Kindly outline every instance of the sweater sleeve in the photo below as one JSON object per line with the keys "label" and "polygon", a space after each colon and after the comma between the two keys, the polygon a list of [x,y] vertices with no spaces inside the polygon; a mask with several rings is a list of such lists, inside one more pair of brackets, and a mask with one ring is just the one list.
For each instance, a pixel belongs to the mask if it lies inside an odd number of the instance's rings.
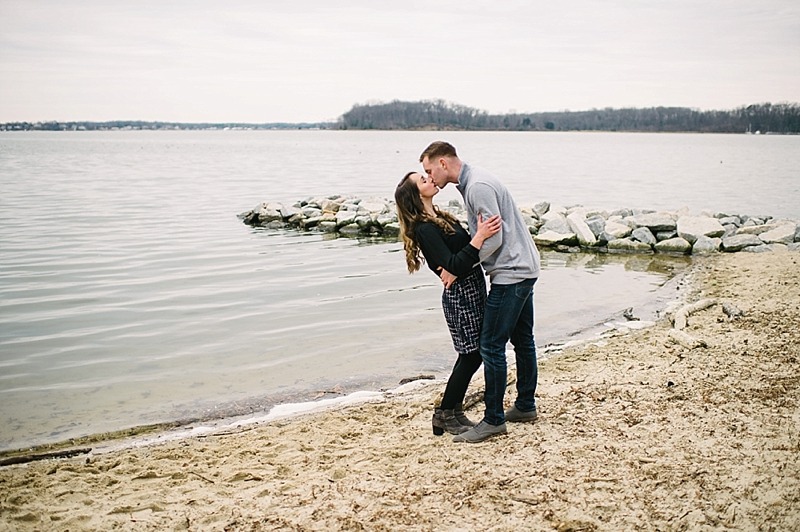
{"label": "sweater sleeve", "polygon": [[421,250],[430,268],[439,275],[437,270],[440,266],[457,277],[462,276],[470,272],[479,261],[479,251],[469,243],[459,251],[455,253],[449,249],[445,240],[445,235],[439,227],[432,223],[425,223],[417,226],[415,232]]}
{"label": "sweater sleeve", "polygon": [[[469,202],[473,209],[476,223],[478,214],[480,214],[484,220],[496,214],[501,214],[501,210],[499,205],[497,196],[495,191],[490,185],[479,182],[471,186],[469,190]],[[500,231],[485,240],[479,254],[481,262],[491,255],[500,248],[503,242],[503,234],[507,221],[503,220]],[[474,234],[474,228],[471,229]]]}

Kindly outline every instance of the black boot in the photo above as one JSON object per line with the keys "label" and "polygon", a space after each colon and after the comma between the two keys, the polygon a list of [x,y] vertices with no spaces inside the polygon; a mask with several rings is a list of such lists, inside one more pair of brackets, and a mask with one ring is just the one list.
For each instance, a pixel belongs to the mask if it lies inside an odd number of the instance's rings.
{"label": "black boot", "polygon": [[436,408],[432,418],[432,426],[434,435],[440,436],[446,431],[451,434],[456,435],[469,430],[469,427],[460,424],[456,418],[453,410],[444,410],[440,408]]}
{"label": "black boot", "polygon": [[454,414],[459,424],[468,428],[476,426],[476,423],[472,422],[465,414],[463,408],[463,404],[457,404],[454,410]]}

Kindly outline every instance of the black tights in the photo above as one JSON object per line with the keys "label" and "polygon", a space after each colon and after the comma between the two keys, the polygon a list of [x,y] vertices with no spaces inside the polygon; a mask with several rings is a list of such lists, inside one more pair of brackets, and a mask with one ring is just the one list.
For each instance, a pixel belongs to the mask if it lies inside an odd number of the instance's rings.
{"label": "black tights", "polygon": [[479,351],[475,351],[467,354],[459,354],[445,389],[441,403],[441,408],[445,410],[452,410],[456,405],[462,404],[468,387],[472,377],[481,365],[482,359]]}

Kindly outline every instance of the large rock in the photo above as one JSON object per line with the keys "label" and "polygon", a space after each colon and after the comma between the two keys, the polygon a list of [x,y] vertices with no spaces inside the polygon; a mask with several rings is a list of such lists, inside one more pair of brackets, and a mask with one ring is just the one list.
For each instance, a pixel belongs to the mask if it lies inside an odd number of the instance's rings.
{"label": "large rock", "polygon": [[522,214],[523,222],[528,228],[532,235],[538,233],[538,228],[542,225],[536,217]]}
{"label": "large rock", "polygon": [[546,232],[550,231],[563,234],[569,234],[573,232],[567,219],[563,214],[552,212],[543,216],[544,224],[540,229],[540,232]]}
{"label": "large rock", "polygon": [[357,235],[362,231],[357,223],[352,223],[339,228],[339,232],[344,235],[352,236]]}
{"label": "large rock", "polygon": [[722,226],[729,225],[733,225],[738,227],[742,224],[741,219],[737,216],[725,216],[718,219]]}
{"label": "large rock", "polygon": [[280,211],[285,207],[280,203],[262,203],[257,209],[259,221],[263,224],[267,224],[274,221],[283,221],[283,216]]}
{"label": "large rock", "polygon": [[323,216],[316,216],[314,217],[310,217],[299,220],[298,224],[301,228],[306,230],[311,229],[315,227],[324,220]]}
{"label": "large rock", "polygon": [[679,237],[669,239],[658,242],[654,245],[655,249],[659,252],[689,254],[692,250],[692,244],[683,238]]}
{"label": "large rock", "polygon": [[718,219],[710,217],[692,216],[681,216],[677,222],[677,235],[692,244],[701,236],[712,237],[722,237],[725,233],[725,229]]}
{"label": "large rock", "polygon": [[360,214],[355,218],[354,222],[357,227],[364,232],[366,232],[373,226],[377,224],[371,215],[367,214],[367,215]]}
{"label": "large rock", "polygon": [[331,199],[325,198],[327,199],[320,200],[318,204],[321,209],[325,212],[329,212],[334,213],[338,212],[342,204],[342,201],[336,201]]}
{"label": "large rock", "polygon": [[586,223],[596,238],[600,236],[604,232],[606,222],[605,218],[599,215],[595,215],[586,219]]}
{"label": "large rock", "polygon": [[280,205],[279,211],[284,220],[301,213],[300,209],[290,206]]}
{"label": "large rock", "polygon": [[538,227],[543,224],[539,219],[539,215],[532,210],[531,208],[527,207],[520,208],[520,212],[526,225],[530,227]]}
{"label": "large rock", "polygon": [[569,226],[575,234],[580,245],[589,247],[596,245],[597,239],[591,229],[587,224],[582,213],[578,212],[574,212],[567,217],[567,221]]}
{"label": "large rock", "polygon": [[757,226],[766,224],[770,217],[762,216],[753,216],[745,215],[740,217],[742,220],[742,226]]}
{"label": "large rock", "polygon": [[569,246],[577,243],[577,236],[573,233],[568,233],[566,234],[553,231],[544,231],[534,236],[534,240],[537,245],[547,247],[551,247],[557,245],[564,245]]}
{"label": "large rock", "polygon": [[700,236],[694,243],[692,251],[693,254],[704,254],[718,252],[720,249],[722,242],[722,238],[712,238],[705,236]]}
{"label": "large rock", "polygon": [[390,222],[383,226],[384,234],[388,236],[395,236],[399,235],[400,231],[400,227],[398,222]]}
{"label": "large rock", "polygon": [[624,238],[630,235],[633,229],[628,225],[624,223],[617,221],[610,220],[606,222],[604,232],[605,233],[614,237],[615,239]]}
{"label": "large rock", "polygon": [[608,233],[604,231],[601,235],[598,236],[598,244],[600,245],[604,245],[613,240],[619,238],[615,236]]}
{"label": "large rock", "polygon": [[759,235],[762,233],[770,231],[779,227],[781,224],[756,224],[751,218],[741,227],[737,229],[736,234],[742,234]]}
{"label": "large rock", "polygon": [[329,221],[321,221],[318,225],[318,227],[322,232],[331,233],[336,231],[337,224],[333,221]]}
{"label": "large rock", "polygon": [[656,244],[657,240],[649,228],[645,227],[639,227],[631,233],[632,238],[647,245],[651,246]]}
{"label": "large rock", "polygon": [[786,223],[774,229],[762,233],[758,236],[764,243],[776,243],[789,244],[795,241],[794,240],[798,225]]}
{"label": "large rock", "polygon": [[666,231],[671,231],[676,229],[677,224],[674,218],[669,213],[648,213],[646,214],[641,214],[630,217],[630,218],[638,227],[646,227],[653,232]]}
{"label": "large rock", "polygon": [[392,223],[398,222],[396,213],[388,213],[383,213],[378,215],[376,219],[377,223],[382,226],[387,226]]}
{"label": "large rock", "polygon": [[628,252],[647,253],[652,252],[651,246],[647,244],[627,238],[623,238],[621,239],[616,239],[608,242],[607,247],[610,252]]}
{"label": "large rock", "polygon": [[384,213],[388,211],[387,204],[386,202],[380,199],[374,198],[370,198],[362,201],[358,203],[358,211],[360,212],[365,211],[371,213]]}
{"label": "large rock", "polygon": [[722,248],[724,251],[733,252],[740,251],[747,247],[762,245],[763,241],[758,236],[747,234],[740,234],[722,238]]}
{"label": "large rock", "polygon": [[533,206],[532,210],[533,210],[540,219],[549,211],[550,207],[550,202],[542,202]]}
{"label": "large rock", "polygon": [[343,227],[348,225],[354,223],[358,213],[356,210],[345,210],[341,209],[336,212],[336,223],[337,227]]}
{"label": "large rock", "polygon": [[302,215],[306,218],[312,218],[317,217],[322,215],[322,210],[318,207],[305,205],[301,210]]}

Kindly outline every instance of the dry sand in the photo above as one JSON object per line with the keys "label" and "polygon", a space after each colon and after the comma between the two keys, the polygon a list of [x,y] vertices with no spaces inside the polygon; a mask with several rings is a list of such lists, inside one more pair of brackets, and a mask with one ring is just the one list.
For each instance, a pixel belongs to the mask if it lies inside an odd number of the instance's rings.
{"label": "dry sand", "polygon": [[[696,259],[685,293],[688,302],[714,297],[720,303],[690,316],[685,332],[708,345],[691,349],[670,340],[671,321],[664,319],[655,326],[568,349],[541,362],[538,398],[540,420],[532,425],[509,424],[509,435],[478,444],[454,444],[449,436],[434,438],[429,427],[433,404],[442,388],[440,383],[381,400],[215,434],[65,459],[40,461],[0,468],[0,530],[557,530],[800,530],[800,310],[799,253],[736,254]],[[733,320],[721,310],[725,300],[746,313]],[[473,419],[480,419],[480,403],[467,411]]]}

